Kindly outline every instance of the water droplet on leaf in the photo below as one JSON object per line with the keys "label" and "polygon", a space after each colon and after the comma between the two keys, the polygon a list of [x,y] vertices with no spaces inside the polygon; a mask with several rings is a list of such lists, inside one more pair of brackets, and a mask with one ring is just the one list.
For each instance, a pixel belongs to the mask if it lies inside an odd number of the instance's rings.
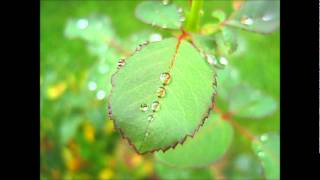
{"label": "water droplet on leaf", "polygon": [[164,97],[164,96],[166,92],[165,88],[163,87],[159,87],[157,91],[157,95],[159,98]]}
{"label": "water droplet on leaf", "polygon": [[240,23],[246,25],[252,25],[253,23],[253,19],[247,16],[242,16],[240,20]]}
{"label": "water droplet on leaf", "polygon": [[217,63],[217,58],[216,60],[215,56],[209,55],[207,55],[207,59],[208,63],[212,65],[216,65]]}
{"label": "water droplet on leaf", "polygon": [[139,44],[136,49],[136,51],[140,51],[141,50],[143,45]]}
{"label": "water droplet on leaf", "polygon": [[146,131],[145,136],[148,137],[149,135],[148,131],[147,133]]}
{"label": "water droplet on leaf", "polygon": [[220,64],[225,66],[228,65],[228,61],[225,57],[221,56],[219,60],[219,62]]}
{"label": "water droplet on leaf", "polygon": [[148,111],[148,105],[146,104],[142,104],[140,105],[140,109],[143,113],[144,112]]}
{"label": "water droplet on leaf", "polygon": [[153,101],[151,105],[152,112],[153,111],[155,112],[159,110],[160,106],[160,105],[159,101]]}
{"label": "water droplet on leaf", "polygon": [[124,59],[120,59],[118,62],[118,69],[125,65],[125,60]]}
{"label": "water droplet on leaf", "polygon": [[164,85],[170,84],[169,83],[171,79],[171,77],[169,73],[165,72],[166,73],[161,73],[160,78],[161,83]]}
{"label": "water droplet on leaf", "polygon": [[150,44],[149,43],[149,41],[145,41],[141,44],[146,45]]}
{"label": "water droplet on leaf", "polygon": [[178,9],[179,14],[180,13],[184,12],[183,11],[183,10],[180,6]]}

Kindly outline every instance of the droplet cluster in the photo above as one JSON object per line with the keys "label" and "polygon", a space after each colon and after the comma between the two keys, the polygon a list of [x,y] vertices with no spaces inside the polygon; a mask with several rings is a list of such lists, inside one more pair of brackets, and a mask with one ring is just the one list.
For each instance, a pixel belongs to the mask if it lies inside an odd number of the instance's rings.
{"label": "droplet cluster", "polygon": [[[159,77],[161,85],[156,91],[156,93],[157,99],[153,101],[152,102],[149,107],[146,103],[142,103],[140,106],[140,110],[145,113],[148,112],[150,112],[147,117],[148,124],[155,120],[155,114],[160,108],[160,99],[164,97],[166,94],[166,86],[170,83],[171,77],[170,73],[168,72],[162,72]],[[149,136],[150,134],[147,127],[147,129],[145,135],[145,137]]]}
{"label": "droplet cluster", "polygon": [[209,54],[207,54],[203,53],[203,57],[205,57],[206,61],[207,59],[208,64],[212,65],[217,68],[220,69],[224,69],[228,64],[228,59],[224,56],[217,57],[213,55]]}
{"label": "droplet cluster", "polygon": [[[135,52],[133,53],[138,53],[136,52],[142,51],[140,50],[151,42],[148,41],[144,41],[143,43],[139,44],[136,48]],[[126,63],[124,58],[122,58],[118,61],[117,65],[117,69],[119,69],[123,67],[123,65],[124,67]]]}

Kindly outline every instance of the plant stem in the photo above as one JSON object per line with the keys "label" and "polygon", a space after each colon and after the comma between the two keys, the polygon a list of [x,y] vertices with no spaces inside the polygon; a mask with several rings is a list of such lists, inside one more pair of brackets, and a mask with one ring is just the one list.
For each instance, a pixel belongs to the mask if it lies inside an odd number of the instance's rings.
{"label": "plant stem", "polygon": [[202,10],[203,0],[192,0],[191,3],[191,10],[188,12],[186,21],[185,28],[187,31],[191,31],[194,32],[198,31],[199,27],[200,17],[200,11]]}

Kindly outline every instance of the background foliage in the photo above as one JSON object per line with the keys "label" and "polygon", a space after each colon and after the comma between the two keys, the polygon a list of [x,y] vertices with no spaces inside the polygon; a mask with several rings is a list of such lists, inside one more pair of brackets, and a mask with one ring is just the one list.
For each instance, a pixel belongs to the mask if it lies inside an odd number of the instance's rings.
{"label": "background foliage", "polygon": [[[216,113],[218,118],[223,119],[230,108],[242,106],[243,96],[252,89],[262,95],[258,102],[262,99],[273,99],[276,109],[260,117],[259,114],[253,117],[248,116],[245,112],[240,115],[234,114],[229,123],[233,126],[234,132],[231,145],[221,157],[205,168],[199,169],[180,169],[161,162],[161,158],[148,154],[143,156],[136,154],[114,129],[112,121],[107,119],[107,98],[110,88],[110,76],[115,70],[119,59],[124,57],[134,51],[137,45],[147,39],[153,41],[173,36],[168,31],[145,24],[135,17],[135,10],[140,1],[50,1],[41,1],[41,40],[40,44],[41,52],[41,74],[40,78],[41,92],[41,129],[40,133],[41,153],[41,179],[132,179],[150,178],[169,179],[198,177],[198,179],[239,178],[261,179],[265,177],[272,179],[278,168],[274,169],[274,157],[279,157],[277,140],[279,131],[279,57],[279,31],[266,35],[239,30],[237,35],[238,47],[234,54],[228,57],[228,66],[218,72],[218,90],[221,94],[216,104],[219,108]],[[201,25],[214,21],[211,14],[214,10],[219,9],[225,12],[228,17],[233,10],[233,1],[205,1]],[[189,4],[185,1],[173,1],[178,5],[186,9]],[[257,109],[265,112],[269,106],[262,105]],[[233,92],[231,98],[227,100],[223,95],[230,96],[228,89]],[[231,74],[235,71],[235,77],[224,77]],[[253,141],[253,136],[258,138]]]}

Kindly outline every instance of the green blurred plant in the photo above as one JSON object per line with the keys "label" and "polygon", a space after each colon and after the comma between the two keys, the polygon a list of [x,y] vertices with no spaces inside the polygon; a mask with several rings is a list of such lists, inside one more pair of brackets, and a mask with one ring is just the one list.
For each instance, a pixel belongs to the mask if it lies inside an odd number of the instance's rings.
{"label": "green blurred plant", "polygon": [[[210,13],[202,8],[209,2],[203,1],[178,2],[183,8],[166,0],[161,2],[155,1],[142,2],[136,7],[135,14],[138,19],[154,27],[149,31],[137,32],[126,38],[120,38],[113,28],[110,18],[99,14],[68,20],[64,33],[67,38],[84,42],[86,47],[75,47],[82,50],[86,48],[90,55],[82,58],[95,61],[67,61],[68,57],[62,57],[59,64],[67,64],[61,69],[56,63],[42,62],[40,82],[41,86],[41,179],[140,179],[156,176],[162,179],[204,179],[230,177],[279,179],[279,139],[278,132],[271,133],[258,131],[254,133],[247,129],[254,124],[256,120],[263,119],[277,111],[277,101],[253,87],[244,81],[235,67],[229,66],[241,52],[243,36],[239,35],[237,28],[255,32],[270,33],[277,29],[279,21],[279,6],[277,1],[233,1],[234,12],[229,15],[220,8]],[[141,156],[121,141],[118,142],[119,136],[114,132],[113,122],[121,129],[122,135],[131,140],[137,151],[141,153],[154,150],[175,147],[164,152],[156,152],[154,156],[149,154]],[[232,150],[236,143],[248,144],[255,156],[245,154]],[[112,121],[106,118],[106,102],[112,106]],[[110,84],[111,75],[115,73],[116,81],[117,89]],[[248,119],[248,127],[241,126],[237,119]],[[106,98],[112,88],[114,101]],[[214,109],[211,105],[211,94],[215,94]],[[162,72],[168,72],[170,79],[166,76],[159,77]],[[234,128],[243,136],[234,136]],[[194,138],[187,137],[188,132],[194,132]],[[204,16],[210,14],[208,20],[204,21]],[[172,38],[162,38],[165,33]],[[208,111],[203,118],[198,115]],[[123,78],[119,78],[121,71]]]}

